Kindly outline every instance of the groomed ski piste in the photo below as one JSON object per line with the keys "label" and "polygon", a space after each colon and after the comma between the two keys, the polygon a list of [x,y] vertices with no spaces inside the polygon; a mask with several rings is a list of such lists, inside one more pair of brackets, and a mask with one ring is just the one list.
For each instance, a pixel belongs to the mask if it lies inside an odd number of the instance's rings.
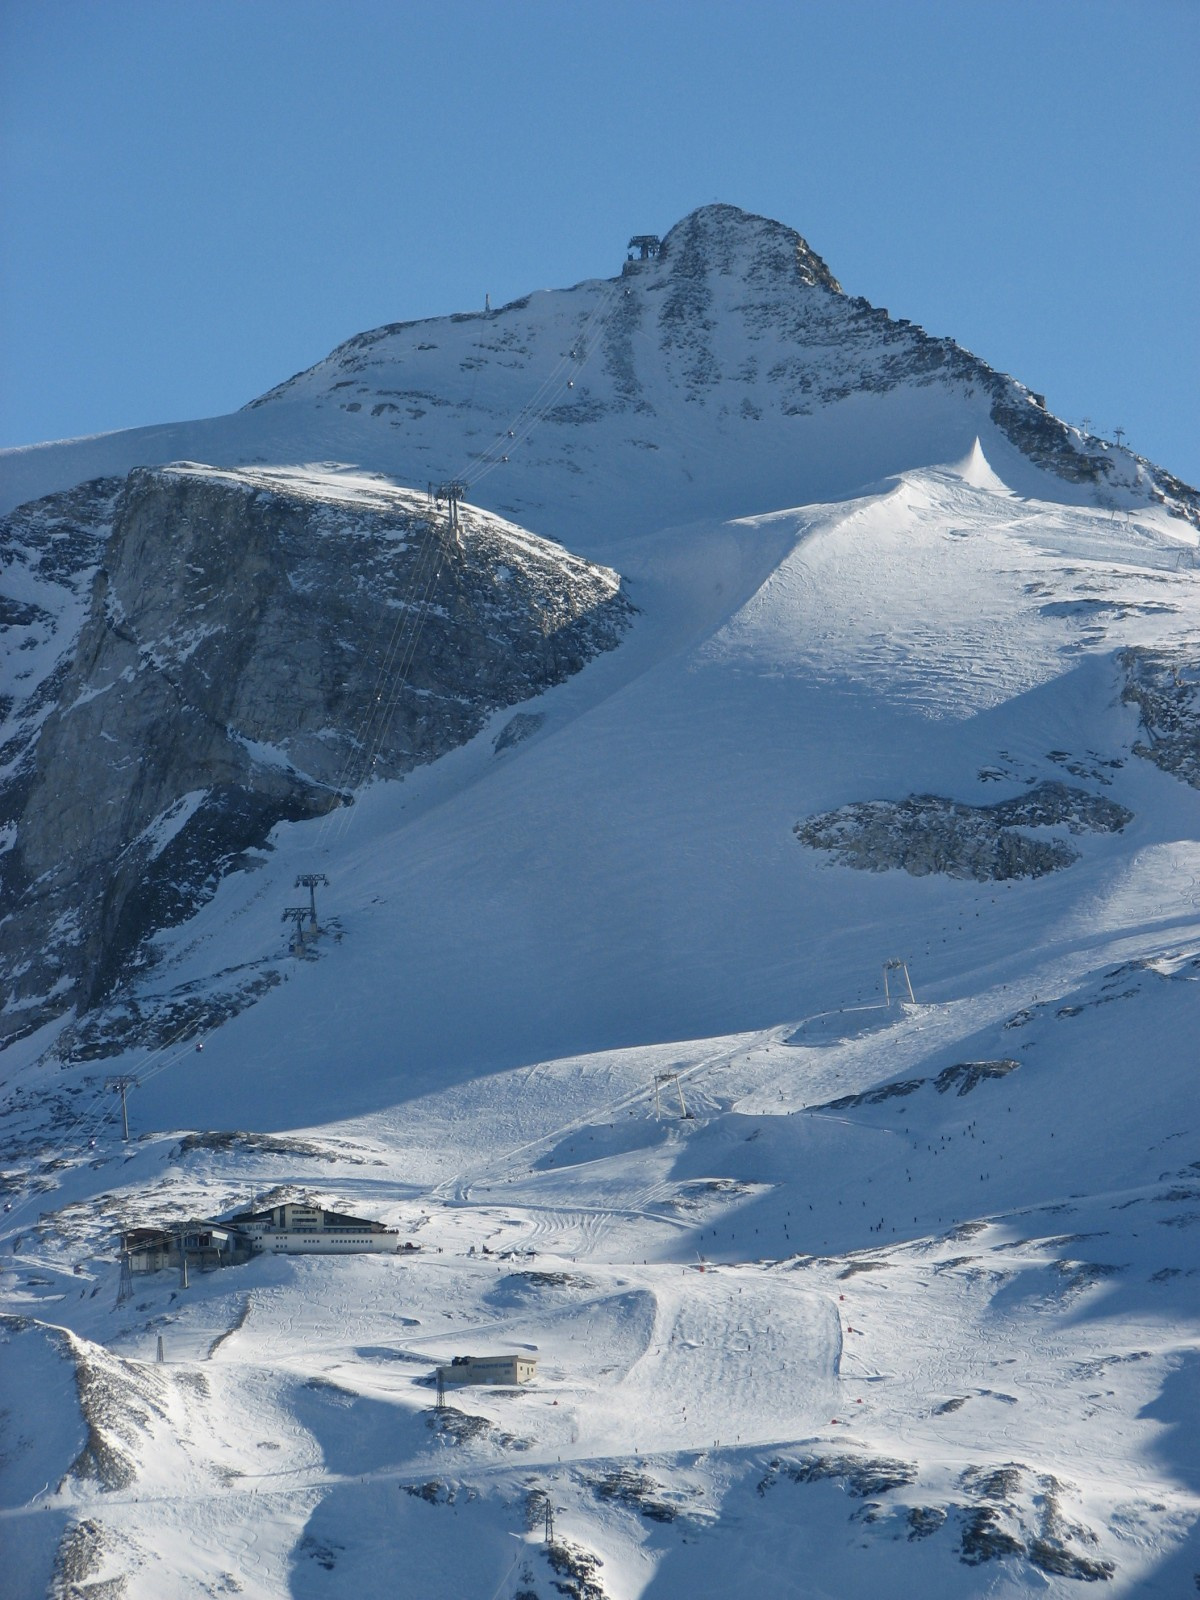
{"label": "groomed ski piste", "polygon": [[[1123,651],[1150,649],[1182,661],[1200,644],[1195,530],[1155,507],[1086,506],[992,439],[822,503],[665,525],[662,505],[625,520],[620,485],[608,506],[578,511],[568,548],[612,563],[639,611],[624,643],[525,706],[499,713],[475,740],[320,822],[279,826],[255,870],[227,876],[208,906],[158,939],[159,960],[134,998],[220,993],[233,972],[280,981],[207,1037],[65,1063],[53,1053],[67,1019],[18,1042],[2,1057],[8,1149],[0,1348],[0,1527],[13,1594],[607,1600],[1075,1595],[1098,1592],[1179,1600],[1200,1574],[1200,844],[1194,790],[1143,753],[1152,742],[1127,689]],[[1122,824],[1062,822],[1021,831],[1075,853],[1071,864],[1037,877],[979,881],[944,871],[856,870],[835,850],[813,848],[796,827],[864,802],[935,796],[983,808],[1062,783],[1122,809]],[[264,1196],[307,1199],[379,1220],[421,1249],[395,1256],[260,1257],[181,1287],[176,1271],[137,1278],[119,1304],[115,1234],[120,1227],[229,1214]],[[433,1368],[459,1354],[536,1354],[535,1381],[519,1390],[450,1389],[437,1411]],[[279,925],[298,873],[324,872],[323,931],[310,952],[290,954]],[[321,494],[387,492],[387,484],[276,452],[295,480]],[[129,1142],[106,1079],[131,1074]],[[499,740],[516,709],[542,718],[518,743]]]}

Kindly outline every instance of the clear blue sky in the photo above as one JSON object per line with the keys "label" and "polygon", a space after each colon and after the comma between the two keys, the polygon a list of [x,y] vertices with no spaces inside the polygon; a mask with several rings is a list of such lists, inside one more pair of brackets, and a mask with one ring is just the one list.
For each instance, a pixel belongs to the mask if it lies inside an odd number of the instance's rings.
{"label": "clear blue sky", "polygon": [[1200,482],[1196,392],[1200,242],[1200,3],[1194,0],[327,0],[0,0],[0,445],[230,411],[368,326],[466,308],[618,271],[630,232],[664,231],[692,207],[718,198],[778,218],[803,232],[847,288],[960,342],[1044,393],[1059,415],[1127,429],[1131,444],[1193,483]]}

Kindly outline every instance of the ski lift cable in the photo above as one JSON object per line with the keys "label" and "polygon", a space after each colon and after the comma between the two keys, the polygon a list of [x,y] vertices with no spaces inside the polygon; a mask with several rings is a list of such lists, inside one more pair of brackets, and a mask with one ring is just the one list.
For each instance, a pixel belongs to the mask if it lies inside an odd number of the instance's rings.
{"label": "ski lift cable", "polygon": [[[408,600],[405,628],[394,635],[387,655],[380,668],[368,718],[364,722],[357,751],[355,773],[348,774],[355,789],[368,781],[390,724],[399,690],[397,686],[412,660],[427,615],[429,598],[441,569],[441,551],[438,538],[432,537],[421,569],[424,585],[419,595],[413,592]],[[344,837],[351,823],[354,807],[342,807],[340,811],[328,814],[323,831],[332,843]]]}
{"label": "ski lift cable", "polygon": [[579,329],[567,354],[562,356],[532,396],[510,422],[508,429],[491,445],[471,458],[460,474],[460,479],[473,484],[502,461],[494,453],[520,444],[556,401],[573,378],[565,376],[581,370],[594,351],[620,297],[619,280],[612,283]]}
{"label": "ski lift cable", "polygon": [[[349,783],[358,761],[357,753],[368,741],[375,707],[405,629],[410,625],[412,606],[418,587],[424,582],[424,569],[430,557],[430,546],[435,541],[427,541],[411,571],[404,591],[399,601],[388,641],[382,652],[372,691],[356,728],[353,732],[338,782],[339,789]],[[425,527],[431,531],[431,525],[426,518]]]}
{"label": "ski lift cable", "polygon": [[355,760],[357,770],[356,787],[366,781],[379,752],[389,721],[397,665],[412,659],[414,643],[423,629],[430,594],[441,568],[442,553],[436,531],[430,539],[414,581],[422,584],[419,594],[413,587],[406,602],[403,627],[395,631],[379,671],[368,714],[362,725]]}
{"label": "ski lift cable", "polygon": [[[365,775],[363,751],[371,745],[373,727],[380,699],[386,687],[395,659],[403,651],[405,631],[415,624],[414,611],[418,588],[425,584],[428,568],[436,559],[438,553],[436,536],[430,536],[413,567],[395,616],[387,643],[383,650],[367,704],[353,730],[335,785],[336,792],[357,787]],[[318,848],[325,842],[335,811],[330,811],[323,819],[316,841]],[[426,521],[426,528],[434,535],[433,523]]]}
{"label": "ski lift cable", "polygon": [[484,450],[471,457],[464,466],[463,472],[469,475],[472,463],[494,450],[503,448],[503,440],[514,436],[519,429],[525,428],[530,421],[543,413],[545,407],[559,392],[564,374],[571,369],[572,358],[569,354],[560,357],[549,373],[543,378],[534,392],[516,414],[511,418],[503,434]]}
{"label": "ski lift cable", "polygon": [[[392,677],[397,655],[403,663],[402,676],[406,676],[427,617],[427,601],[432,582],[426,581],[422,602],[413,601],[416,588],[421,582],[424,568],[419,565],[412,575],[405,613],[399,616],[380,667],[374,691],[346,757],[337,787],[359,787],[369,776],[404,684]],[[546,377],[503,435],[473,458],[476,464],[474,472],[468,464],[459,481],[478,481],[503,461],[493,454],[508,444],[512,449],[525,440],[563,390],[563,374],[580,369],[596,345],[617,300],[617,285],[611,285],[575,336],[571,348]],[[335,813],[327,813],[316,843],[322,846],[332,828],[340,838],[350,823],[344,816],[336,826],[331,820]],[[393,679],[382,713],[381,686]]]}
{"label": "ski lift cable", "polygon": [[384,712],[383,728],[390,726],[400,696],[403,691],[416,654],[417,647],[432,610],[431,599],[444,565],[444,559],[440,559],[419,605],[416,625],[410,637],[406,651],[401,656]]}
{"label": "ski lift cable", "polygon": [[[437,576],[424,559],[413,569],[405,597],[383,654],[373,691],[349,745],[336,786],[338,791],[358,788],[369,778],[401,693],[428,615],[428,597]],[[621,297],[619,279],[611,283],[573,337],[572,344],[499,437],[469,461],[457,480],[473,485],[506,460],[508,452],[523,444],[564,390],[564,376],[581,370],[595,349]],[[318,849],[327,843],[331,833],[340,840],[351,820],[333,810],[324,816],[316,841]],[[423,557],[441,556],[437,539],[432,539]],[[473,374],[472,403],[478,378]],[[423,584],[421,600],[414,598]]]}
{"label": "ski lift cable", "polygon": [[[150,1052],[144,1059],[137,1070],[128,1075],[140,1084],[148,1068],[177,1044],[188,1032],[190,1021],[184,1021],[176,1032]],[[100,1103],[105,1102],[111,1091],[106,1087],[102,1086],[97,1088],[88,1104],[67,1128],[66,1133],[68,1137],[88,1122],[103,1122],[109,1119],[109,1113],[105,1113],[97,1119],[94,1114],[94,1108]]]}
{"label": "ski lift cable", "polygon": [[[430,609],[430,599],[442,569],[442,562],[440,556],[430,573],[423,593],[418,601],[414,602],[413,609],[416,620],[398,659],[386,699],[378,706],[374,737],[365,754],[360,784],[365,783],[369,777],[390,726],[416,652]],[[346,807],[339,819],[332,837],[336,843],[343,839],[351,826],[356,808]]]}
{"label": "ski lift cable", "polygon": [[[370,779],[378,758],[403,688],[403,679],[414,658],[424,622],[411,633],[410,646],[398,663],[392,690],[378,709],[373,738],[363,753],[362,772],[355,787],[362,789]],[[330,842],[335,844],[343,841],[358,814],[358,806],[343,806],[331,829]],[[427,597],[440,571],[439,565],[430,576],[425,595],[417,605],[427,611]]]}
{"label": "ski lift cable", "polygon": [[505,451],[516,447],[526,439],[567,387],[573,386],[574,378],[570,374],[581,371],[597,345],[614,309],[617,296],[613,287],[602,299],[578,333],[573,346],[543,381],[539,388],[494,444],[478,454],[464,470],[464,480],[470,483],[476,482],[503,460]]}
{"label": "ski lift cable", "polygon": [[[97,1087],[88,1101],[61,1133],[60,1146],[65,1147],[94,1137],[117,1116],[116,1106],[111,1104],[112,1091],[106,1084]],[[189,1052],[181,1050],[167,1062],[151,1068],[185,1036],[192,1023],[186,1020],[177,1031],[148,1055],[137,1071],[129,1074],[132,1086],[138,1087]],[[15,1221],[28,1209],[34,1198],[34,1190],[14,1202],[14,1211],[6,1215]],[[189,1050],[193,1035],[188,1037]]]}
{"label": "ski lift cable", "polygon": [[363,777],[364,752],[370,748],[379,707],[395,660],[402,651],[406,634],[414,625],[418,591],[426,581],[427,569],[434,561],[427,547],[414,565],[405,594],[399,604],[388,641],[381,653],[373,685],[346,752],[338,787],[356,787]]}
{"label": "ski lift cable", "polygon": [[[342,765],[335,789],[360,787],[369,777],[403,690],[428,616],[430,596],[441,570],[441,550],[435,534],[413,571],[384,652],[375,688]],[[619,299],[619,281],[614,281],[588,316],[566,355],[562,356],[498,439],[471,458],[458,479],[473,485],[503,463],[508,453],[524,443],[568,385],[574,384],[570,373],[580,371],[593,353]],[[85,1108],[68,1125],[63,1138],[89,1137],[115,1119],[116,1109],[104,1103],[111,1091],[106,1087],[97,1089]],[[132,1077],[134,1086],[141,1087],[177,1063],[191,1048],[169,1053],[191,1026],[188,1022],[147,1057]],[[317,841],[319,847],[337,812],[326,813]],[[336,837],[343,837],[351,818],[342,816]],[[18,1214],[30,1204],[33,1195],[18,1203]],[[355,765],[361,765],[357,781],[353,777]],[[478,376],[472,383],[472,406]],[[202,1048],[207,1035],[202,1035],[197,1048]]]}
{"label": "ski lift cable", "polygon": [[[397,657],[405,654],[411,629],[419,629],[423,622],[418,592],[427,593],[430,567],[441,555],[438,541],[435,537],[427,540],[397,603],[397,610],[387,642],[380,653],[379,665],[364,709],[351,733],[346,753],[334,784],[335,790],[354,789],[366,779],[372,758],[378,751],[374,730]],[[324,844],[336,813],[331,811],[324,817],[315,842],[318,848]],[[426,517],[423,522],[427,532],[436,532],[434,519]],[[376,633],[377,643],[382,633]]]}
{"label": "ski lift cable", "polygon": [[560,368],[546,386],[545,396],[537,406],[529,408],[513,420],[513,425],[497,443],[475,458],[474,465],[467,468],[463,480],[474,487],[499,466],[508,461],[509,455],[526,442],[553,406],[557,404],[566,388],[573,387],[574,377],[563,378],[562,372],[580,372],[587,358],[587,354],[564,368]]}

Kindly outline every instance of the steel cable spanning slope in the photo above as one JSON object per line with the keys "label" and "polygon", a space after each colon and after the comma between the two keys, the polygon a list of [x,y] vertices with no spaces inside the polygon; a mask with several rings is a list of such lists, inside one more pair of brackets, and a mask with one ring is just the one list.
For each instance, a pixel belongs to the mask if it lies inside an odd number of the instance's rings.
{"label": "steel cable spanning slope", "polygon": [[[443,554],[440,542],[434,532],[414,578],[403,616],[394,631],[377,680],[374,697],[360,735],[360,756],[357,779],[348,786],[360,788],[373,772],[413,662],[429,611],[430,598],[442,570]],[[345,837],[357,808],[343,805],[323,819],[317,845],[338,843]],[[419,597],[413,597],[423,574],[424,586]]]}
{"label": "steel cable spanning slope", "polygon": [[[185,1021],[175,1033],[147,1056],[138,1070],[124,1075],[130,1088],[138,1088],[175,1064],[186,1055],[201,1051],[210,1034],[201,1034],[198,1038],[189,1032],[191,1021]],[[116,1121],[119,1113],[113,1098],[113,1088],[107,1083],[95,1090],[85,1106],[62,1131],[60,1148],[86,1143]],[[37,1191],[30,1190],[13,1203],[13,1208],[5,1219],[16,1224],[32,1202]],[[175,1049],[186,1036],[187,1044],[181,1049]]]}
{"label": "steel cable spanning slope", "polygon": [[[397,663],[411,663],[423,626],[428,599],[440,573],[442,554],[437,533],[432,521],[425,522],[429,537],[415,565],[384,649],[371,696],[351,736],[350,745],[334,788],[339,794],[356,789],[367,781],[379,755],[407,666],[394,673]],[[350,807],[345,805],[323,817],[315,843],[319,848],[332,839],[340,839],[348,828]]]}
{"label": "steel cable spanning slope", "polygon": [[626,293],[619,279],[613,281],[589,315],[568,352],[560,358],[556,365],[494,443],[471,457],[457,477],[469,487],[473,487],[497,467],[505,463],[512,451],[528,440],[533,430],[574,381],[574,375],[583,370],[613,314],[618,299]]}

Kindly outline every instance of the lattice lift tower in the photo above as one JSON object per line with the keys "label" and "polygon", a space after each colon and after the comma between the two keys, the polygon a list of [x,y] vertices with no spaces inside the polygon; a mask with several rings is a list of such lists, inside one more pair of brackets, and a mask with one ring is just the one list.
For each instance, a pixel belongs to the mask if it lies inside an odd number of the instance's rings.
{"label": "lattice lift tower", "polygon": [[909,1001],[915,1005],[915,997],[913,991],[906,961],[900,958],[893,958],[883,963],[883,977],[885,996],[885,1005],[890,1006],[891,1000],[888,977],[889,971],[898,971],[902,974],[907,988]]}
{"label": "lattice lift tower", "polygon": [[467,486],[457,479],[441,483],[437,488],[435,496],[435,504],[445,503],[448,509],[449,531],[456,545],[461,548],[462,543],[458,508],[460,502],[466,498]]}
{"label": "lattice lift tower", "polygon": [[128,1142],[130,1138],[127,1105],[127,1091],[138,1086],[138,1079],[132,1075],[119,1075],[108,1078],[106,1086],[120,1095],[124,1142]]}
{"label": "lattice lift tower", "polygon": [[646,234],[633,236],[629,242],[628,248],[631,252],[635,250],[639,252],[638,259],[643,260],[654,259],[658,257],[661,251],[661,238],[656,235]]}
{"label": "lattice lift tower", "polygon": [[282,914],[281,920],[285,922],[291,920],[295,925],[295,930],[292,941],[292,953],[298,956],[305,954],[305,935],[304,924],[310,915],[309,906],[287,907]]}
{"label": "lattice lift tower", "polygon": [[329,880],[324,873],[305,873],[297,876],[295,883],[295,887],[306,887],[310,890],[309,931],[315,935],[319,930],[315,902],[315,888],[319,885],[328,887]]}
{"label": "lattice lift tower", "polygon": [[660,1092],[660,1085],[664,1088],[673,1083],[679,1099],[681,1119],[690,1120],[683,1097],[681,1083],[678,1072],[674,1071],[656,1072],[654,1079],[654,1091],[656,1114],[661,1119],[662,1111]]}

